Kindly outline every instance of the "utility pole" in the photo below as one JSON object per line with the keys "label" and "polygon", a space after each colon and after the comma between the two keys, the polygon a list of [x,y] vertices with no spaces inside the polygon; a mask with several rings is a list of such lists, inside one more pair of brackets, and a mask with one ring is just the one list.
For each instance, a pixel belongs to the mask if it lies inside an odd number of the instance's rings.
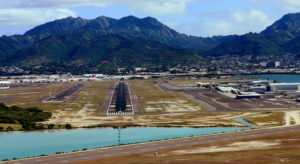
{"label": "utility pole", "polygon": [[118,145],[122,144],[121,143],[121,127],[118,127]]}

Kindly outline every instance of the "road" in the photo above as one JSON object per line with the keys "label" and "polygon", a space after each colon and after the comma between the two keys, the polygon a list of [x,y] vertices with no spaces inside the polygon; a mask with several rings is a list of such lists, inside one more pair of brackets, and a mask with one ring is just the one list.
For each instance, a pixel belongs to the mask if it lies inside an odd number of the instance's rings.
{"label": "road", "polygon": [[117,147],[99,149],[88,151],[71,153],[67,154],[57,155],[50,156],[37,158],[6,162],[0,162],[0,163],[7,164],[54,164],[52,163],[59,164],[80,162],[105,158],[125,155],[129,155],[146,152],[156,151],[161,149],[181,147],[186,146],[207,144],[210,143],[215,143],[225,141],[229,141],[259,137],[278,134],[300,131],[300,126],[293,126],[291,127],[285,127],[262,129],[252,130],[233,133],[228,133],[215,135],[203,136],[163,141],[129,145]]}

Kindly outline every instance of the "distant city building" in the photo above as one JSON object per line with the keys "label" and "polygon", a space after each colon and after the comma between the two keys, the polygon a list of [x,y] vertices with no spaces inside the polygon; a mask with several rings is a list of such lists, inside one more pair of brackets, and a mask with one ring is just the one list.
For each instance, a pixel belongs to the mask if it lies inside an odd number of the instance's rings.
{"label": "distant city building", "polygon": [[126,68],[118,68],[117,71],[119,72],[123,72],[127,70]]}
{"label": "distant city building", "polygon": [[271,61],[273,62],[269,62],[267,65],[267,67],[272,68],[277,68],[281,66],[281,62],[279,61]]}
{"label": "distant city building", "polygon": [[268,63],[266,62],[260,62],[260,66],[265,67],[266,67]]}
{"label": "distant city building", "polygon": [[196,69],[190,69],[191,72],[196,72],[198,70]]}
{"label": "distant city building", "polygon": [[146,71],[148,69],[146,68],[137,67],[133,69],[137,72],[142,71]]}
{"label": "distant city building", "polygon": [[277,68],[281,66],[281,63],[278,61],[275,62],[275,67]]}
{"label": "distant city building", "polygon": [[106,76],[102,74],[85,74],[82,76],[90,78],[102,78]]}

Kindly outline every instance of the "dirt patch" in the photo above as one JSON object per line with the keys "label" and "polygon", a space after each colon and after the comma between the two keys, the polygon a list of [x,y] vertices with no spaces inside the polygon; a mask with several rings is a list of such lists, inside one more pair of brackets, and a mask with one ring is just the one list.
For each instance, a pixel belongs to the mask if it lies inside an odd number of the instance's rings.
{"label": "dirt patch", "polygon": [[77,111],[75,111],[71,108],[60,111],[53,112],[53,115],[51,119],[44,123],[51,124],[64,124],[69,123],[76,127],[81,127],[85,126],[94,125],[98,124],[98,121],[94,121],[99,119],[99,117],[93,116],[93,115],[96,110],[95,108],[90,108],[94,105],[90,104],[86,104],[81,110]]}
{"label": "dirt patch", "polygon": [[269,142],[271,141],[250,141],[248,142],[236,142],[231,144],[225,145],[221,147],[217,146],[213,146],[209,147],[192,149],[188,150],[178,150],[173,152],[173,153],[182,155],[183,154],[187,154],[206,153],[222,152],[241,151],[245,150],[264,149],[268,149],[281,144],[277,141]]}
{"label": "dirt patch", "polygon": [[198,106],[193,105],[195,104],[190,104],[188,101],[179,99],[178,100],[166,101],[150,101],[145,104],[145,109],[144,107],[145,112],[162,112],[160,111],[167,112],[177,112],[194,111],[198,111],[202,109]]}
{"label": "dirt patch", "polygon": [[178,92],[174,92],[166,91],[157,85],[157,81],[130,81],[130,85],[131,85],[134,92],[139,100],[139,102],[141,106],[141,110],[145,112],[172,112],[193,111],[197,111],[201,110],[201,107],[196,103],[189,99],[185,96],[182,94]]}
{"label": "dirt patch", "polygon": [[285,112],[284,121],[285,119],[285,126],[300,125],[300,111],[287,111],[289,112]]}
{"label": "dirt patch", "polygon": [[[273,163],[300,164],[300,141],[299,143],[300,133],[298,132],[291,132],[293,133],[288,133],[261,137],[244,140],[237,140],[234,142],[225,142],[215,143],[203,145],[197,145],[185,147],[177,148],[163,149],[159,149],[155,151],[130,155],[121,156],[104,159],[100,159],[88,161],[82,161],[77,164],[113,164],[117,163],[128,164],[139,164],[143,163],[152,164],[275,164]],[[208,147],[217,146],[217,147],[232,146],[231,143],[237,143],[248,144],[252,141],[256,141],[253,144],[261,143],[265,145],[271,143],[278,143],[278,145],[270,145],[267,149],[266,147],[259,149],[252,149],[241,151],[229,151],[221,152],[186,154],[180,154],[170,153],[179,150],[191,150]],[[233,146],[235,147],[242,146],[238,144]],[[261,140],[263,142],[256,142]]]}
{"label": "dirt patch", "polygon": [[70,108],[63,111],[56,111],[53,116],[49,121],[44,123],[64,124],[69,123],[76,127],[92,126],[107,125],[123,125],[150,126],[172,126],[176,127],[180,126],[191,127],[203,127],[226,126],[241,126],[243,125],[229,118],[238,117],[243,114],[237,113],[204,113],[182,114],[170,114],[144,115],[122,116],[93,116],[92,114],[94,108],[91,108],[87,105],[78,111],[75,111]]}

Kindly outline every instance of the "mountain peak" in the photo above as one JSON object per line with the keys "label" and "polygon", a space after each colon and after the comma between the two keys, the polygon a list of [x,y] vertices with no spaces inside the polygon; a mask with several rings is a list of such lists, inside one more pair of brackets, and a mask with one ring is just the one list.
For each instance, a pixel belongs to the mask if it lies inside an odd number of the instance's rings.
{"label": "mountain peak", "polygon": [[118,24],[117,22],[116,26],[123,28],[125,27],[131,29],[142,29],[146,30],[146,29],[150,30],[159,29],[163,29],[167,27],[161,23],[156,19],[151,17],[148,17],[140,19],[140,18],[130,15],[131,16],[124,17],[118,20]]}
{"label": "mountain peak", "polygon": [[130,15],[131,16],[124,17],[118,20],[118,22],[125,23],[125,24],[130,23],[132,23],[140,21],[141,19],[137,17]]}
{"label": "mountain peak", "polygon": [[110,26],[116,23],[117,21],[118,20],[108,17],[104,16],[100,16],[100,17],[95,18],[97,19],[92,20],[84,27],[82,28],[87,29],[98,29],[96,30],[108,28]]}
{"label": "mountain peak", "polygon": [[282,19],[287,19],[291,20],[294,19],[298,19],[299,21],[300,16],[300,12],[296,12],[298,13],[290,13],[283,16]]}
{"label": "mountain peak", "polygon": [[71,19],[76,19],[74,17],[70,16],[69,16],[65,18],[60,19],[62,20],[66,19],[64,20]]}
{"label": "mountain peak", "polygon": [[59,33],[70,32],[75,31],[81,28],[86,25],[89,21],[80,17],[75,18],[71,17],[66,17],[66,18],[55,20],[44,24],[36,27],[25,33],[25,35],[46,35]]}
{"label": "mountain peak", "polygon": [[300,13],[291,13],[293,14],[289,14],[285,15],[280,19],[267,28],[263,31],[261,33],[271,40],[273,40],[280,44],[283,44],[288,41],[295,38],[295,37],[300,36]]}
{"label": "mountain peak", "polygon": [[58,19],[47,23],[57,22],[70,21],[75,21],[86,20],[80,17],[75,17],[69,16],[64,18]]}
{"label": "mountain peak", "polygon": [[263,34],[278,32],[284,32],[282,31],[294,33],[297,32],[297,33],[300,32],[300,13],[290,13],[285,15],[280,19],[267,28],[266,30],[262,31],[262,35]]}
{"label": "mountain peak", "polygon": [[156,18],[152,17],[148,16],[150,17],[146,17],[142,19],[144,20],[158,20]]}
{"label": "mountain peak", "polygon": [[36,27],[24,34],[30,36],[37,36],[36,39],[41,39],[47,37],[51,35],[68,33],[72,33],[78,31],[90,32],[90,31],[102,33],[117,34],[124,36],[137,37],[141,37],[147,39],[156,41],[165,44],[169,45],[176,48],[190,49],[196,52],[203,52],[208,50],[212,48],[221,42],[223,42],[223,37],[211,38],[205,38],[189,36],[179,33],[160,22],[156,19],[152,17],[139,18],[130,14],[129,16],[120,19],[116,19],[104,16],[100,16],[94,19],[85,19],[78,17],[76,18],[72,17],[68,17],[50,22]]}
{"label": "mountain peak", "polygon": [[103,16],[100,16],[94,19],[94,20],[98,20],[97,19],[99,20],[100,19],[104,20],[102,19],[114,19],[106,16],[101,15]]}
{"label": "mountain peak", "polygon": [[120,19],[123,20],[121,19],[129,20],[137,20],[141,19],[132,15],[127,16]]}

